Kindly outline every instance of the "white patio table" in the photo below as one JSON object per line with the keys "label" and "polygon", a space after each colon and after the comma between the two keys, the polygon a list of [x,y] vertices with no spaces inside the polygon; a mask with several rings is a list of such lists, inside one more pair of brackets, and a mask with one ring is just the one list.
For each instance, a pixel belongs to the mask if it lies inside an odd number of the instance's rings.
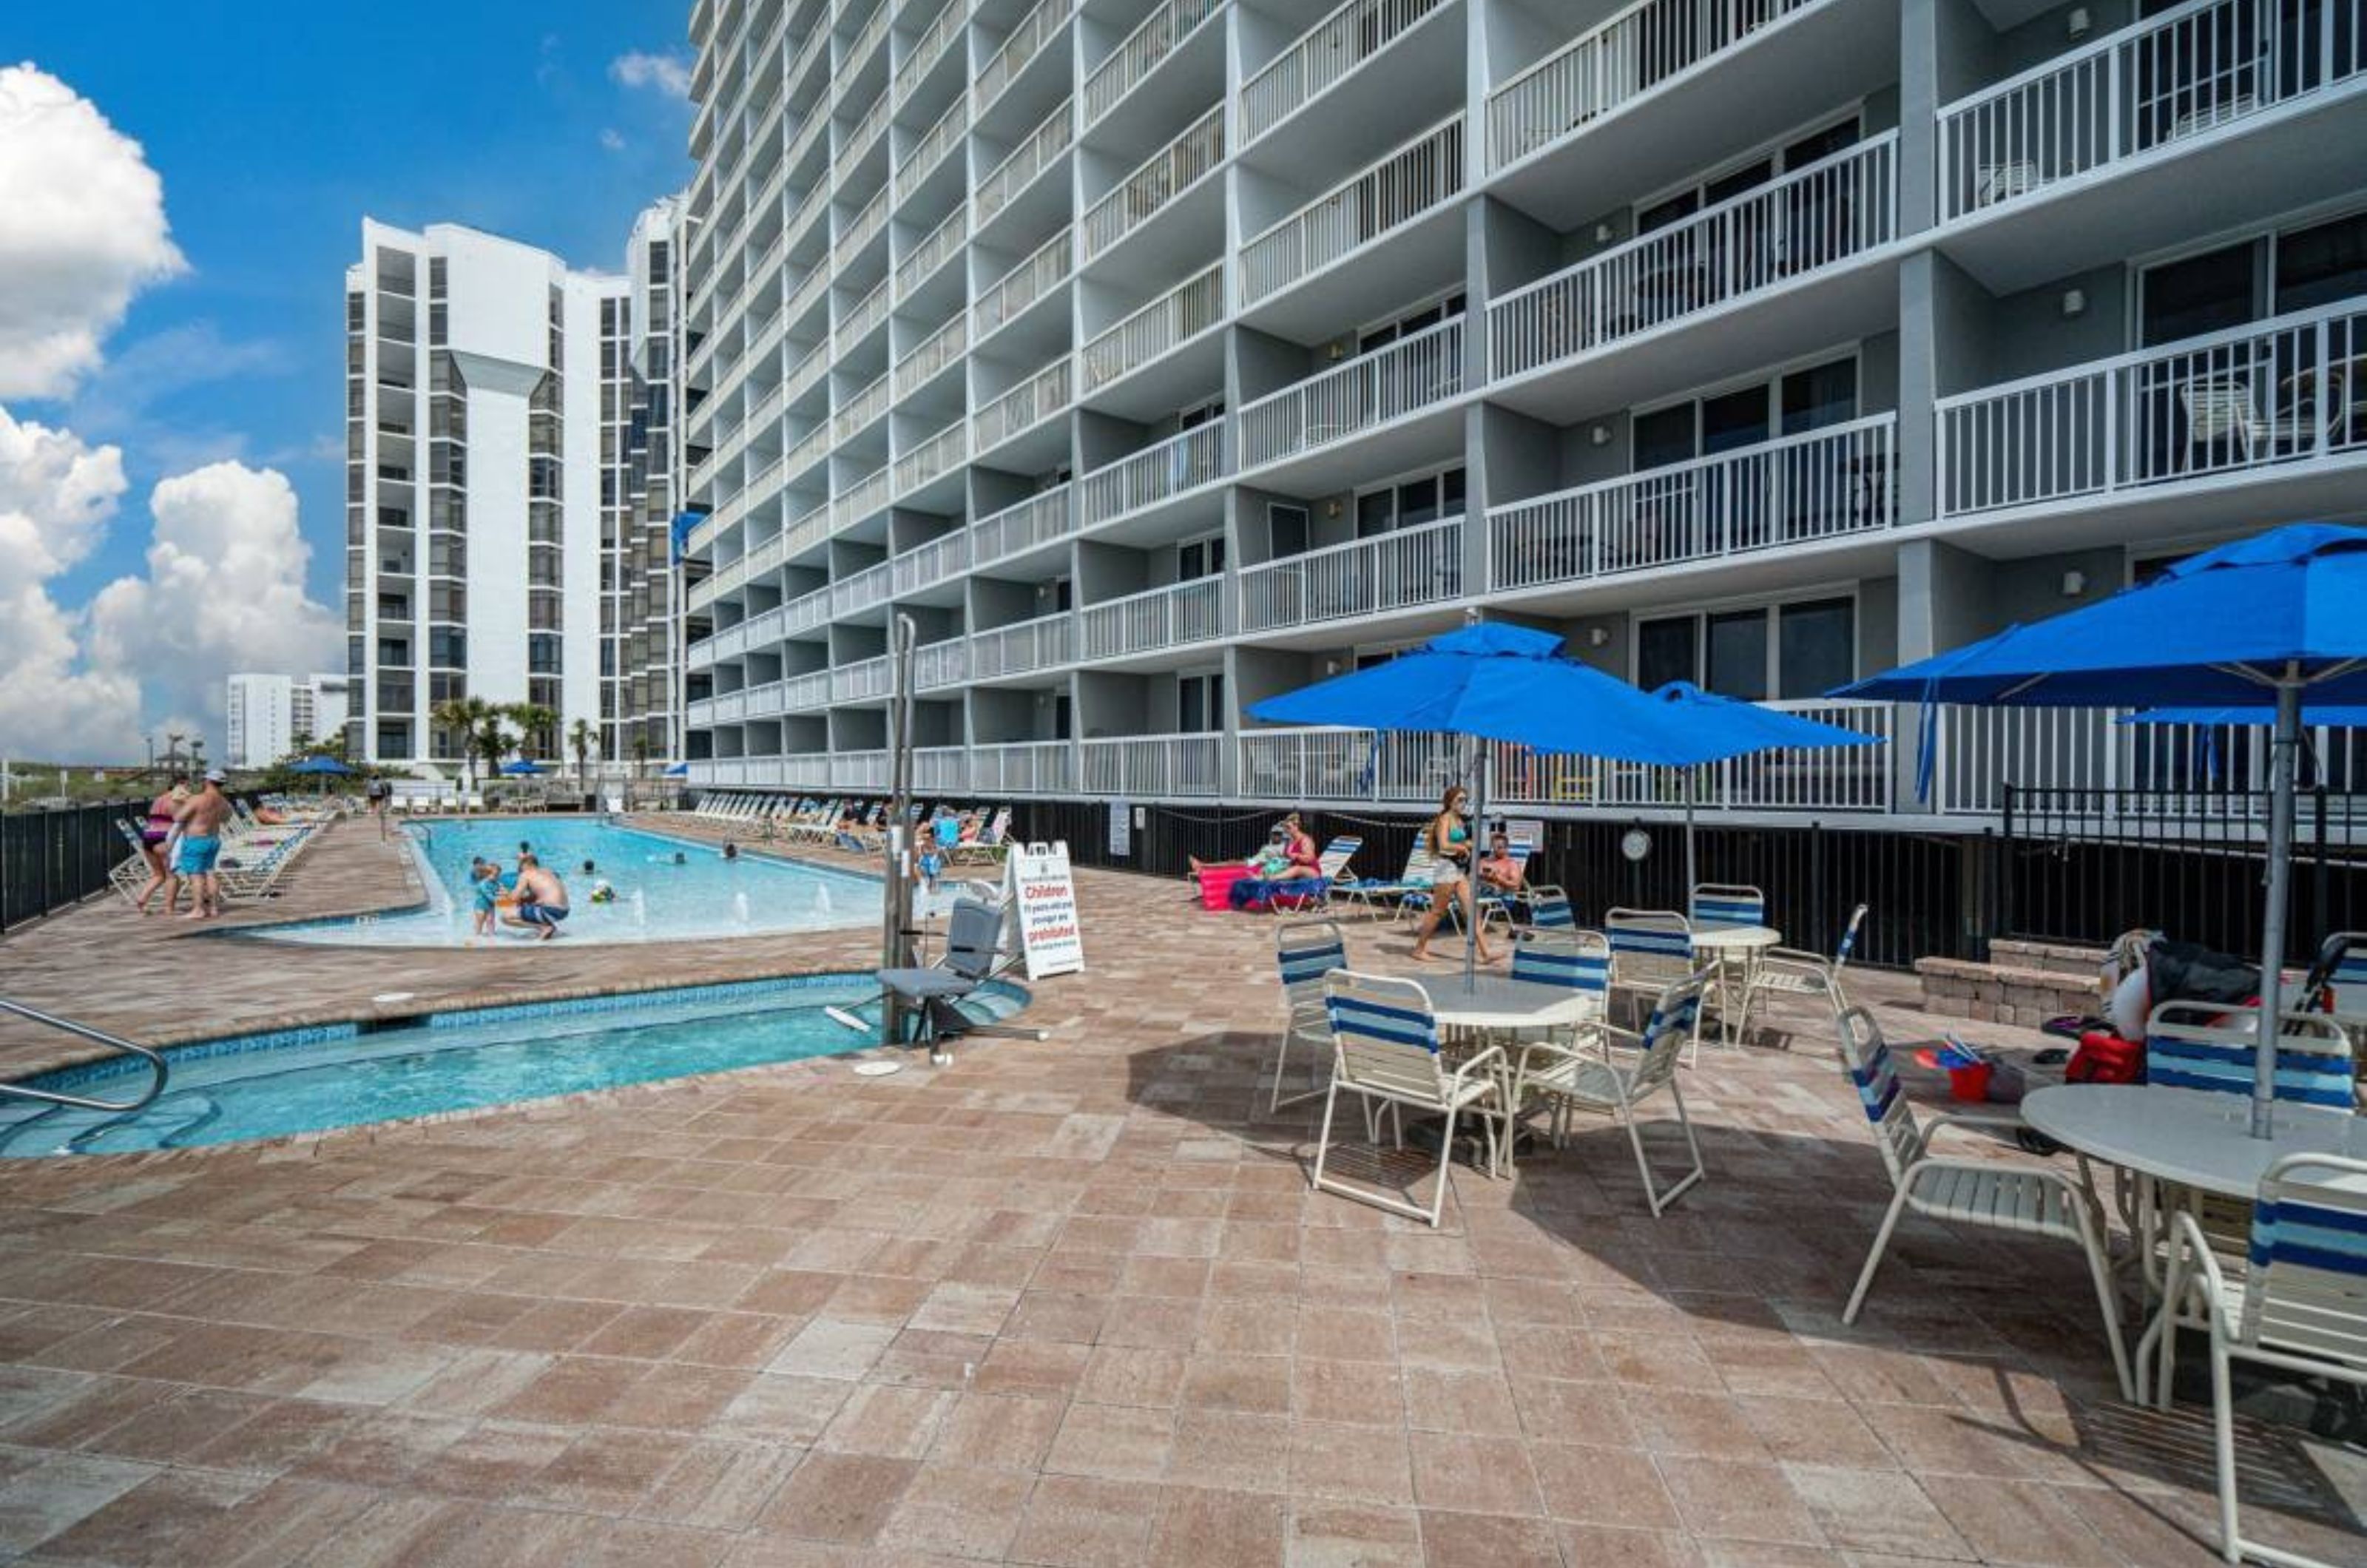
{"label": "white patio table", "polygon": [[1716,967],[1717,1001],[1722,1043],[1731,1047],[1738,1038],[1743,1021],[1733,1005],[1736,988],[1738,984],[1747,997],[1750,970],[1760,954],[1781,944],[1781,931],[1764,925],[1697,927],[1691,934],[1690,942],[1696,953],[1712,958]]}
{"label": "white patio table", "polygon": [[[1393,977],[1421,985],[1430,998],[1433,1014],[1443,1033],[1472,1042],[1484,1035],[1519,1032],[1546,1032],[1570,1028],[1600,1018],[1600,998],[1569,987],[1512,979],[1507,976],[1484,972],[1475,975],[1467,987],[1459,965],[1450,968],[1444,964],[1427,973],[1400,971]],[[1519,1057],[1508,1051],[1497,1073],[1498,1093],[1508,1134],[1511,1129],[1512,1100]],[[1500,1150],[1500,1168],[1490,1175],[1510,1175],[1513,1160],[1512,1138],[1506,1136]]]}

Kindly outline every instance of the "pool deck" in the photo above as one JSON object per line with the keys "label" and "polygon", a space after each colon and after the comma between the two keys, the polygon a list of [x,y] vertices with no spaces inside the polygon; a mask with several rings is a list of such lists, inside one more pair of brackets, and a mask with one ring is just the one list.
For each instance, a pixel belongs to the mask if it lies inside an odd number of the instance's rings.
{"label": "pool deck", "polygon": [[[1051,1039],[966,1045],[950,1067],[861,1081],[828,1059],[276,1146],[6,1165],[0,1192],[0,1560],[56,1564],[663,1564],[664,1568],[906,1568],[958,1562],[1094,1565],[1886,1564],[1936,1561],[2152,1567],[2216,1562],[2206,1408],[2139,1411],[2116,1398],[2077,1251],[1909,1224],[1857,1326],[1837,1315],[1889,1191],[1861,1113],[1821,1040],[1704,1053],[1685,1078],[1710,1177],[1655,1222],[1619,1132],[1590,1127],[1500,1182],[1459,1168],[1441,1231],[1305,1187],[1316,1103],[1265,1115],[1259,1089],[1279,1014],[1269,919],[1187,909],[1178,882],[1081,873],[1087,974],[1041,983],[1031,1015]],[[368,1010],[381,992],[415,993],[394,1010],[866,964],[867,931],[626,947],[365,950],[222,943],[96,903],[0,940],[0,990],[149,1039]],[[2367,1460],[2248,1422],[2239,1428],[2254,1532],[2338,1562],[2366,1562]],[[403,861],[358,823],[334,828],[292,872],[272,918],[303,919],[402,902]],[[1936,1032],[1900,977],[1866,975],[1853,987],[1907,1046]],[[1350,923],[1356,961],[1404,967],[1403,929]],[[72,1054],[21,1026],[0,1024],[10,1072]]]}

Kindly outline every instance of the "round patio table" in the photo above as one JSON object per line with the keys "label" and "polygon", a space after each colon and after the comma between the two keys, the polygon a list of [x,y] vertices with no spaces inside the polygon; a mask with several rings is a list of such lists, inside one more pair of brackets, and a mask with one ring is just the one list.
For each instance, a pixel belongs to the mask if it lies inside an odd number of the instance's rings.
{"label": "round patio table", "polygon": [[1781,932],[1764,924],[1697,928],[1689,936],[1693,949],[1710,957],[1716,966],[1717,1002],[1722,1042],[1729,1046],[1736,1043],[1744,1021],[1732,1005],[1737,969],[1747,998],[1750,970],[1759,954],[1781,944]]}
{"label": "round patio table", "polygon": [[[1566,987],[1518,980],[1483,971],[1474,976],[1467,988],[1459,961],[1451,968],[1444,963],[1426,973],[1401,971],[1390,977],[1420,985],[1430,998],[1433,1015],[1443,1032],[1466,1038],[1493,1032],[1547,1030],[1575,1026],[1599,1017],[1600,997]],[[1508,1108],[1514,1086],[1517,1057],[1508,1053],[1496,1072],[1499,1097]],[[1513,1156],[1510,1136],[1500,1150],[1500,1166],[1490,1176],[1510,1175]],[[1509,1109],[1499,1117],[1510,1131]]]}

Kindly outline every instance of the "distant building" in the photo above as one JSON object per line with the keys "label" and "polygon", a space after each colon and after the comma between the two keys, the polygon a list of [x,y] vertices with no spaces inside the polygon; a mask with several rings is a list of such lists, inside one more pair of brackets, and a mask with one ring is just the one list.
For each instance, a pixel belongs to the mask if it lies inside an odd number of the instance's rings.
{"label": "distant building", "polygon": [[240,672],[227,677],[225,761],[230,768],[262,768],[290,752],[300,738],[318,742],[331,739],[345,726],[348,680],[339,673],[317,673],[302,678],[262,672]]}

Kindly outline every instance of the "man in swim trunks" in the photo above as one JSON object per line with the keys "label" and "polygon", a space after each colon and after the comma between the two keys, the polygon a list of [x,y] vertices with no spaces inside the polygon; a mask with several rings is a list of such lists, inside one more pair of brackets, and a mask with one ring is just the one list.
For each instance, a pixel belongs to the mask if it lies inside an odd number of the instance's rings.
{"label": "man in swim trunks", "polygon": [[193,908],[182,919],[192,919],[219,917],[222,908],[217,868],[222,830],[232,815],[232,805],[220,788],[227,777],[221,770],[210,770],[204,776],[203,787],[181,807],[176,818],[180,835],[175,871],[190,885]]}
{"label": "man in swim trunks", "polygon": [[538,940],[549,941],[557,934],[559,925],[569,916],[568,897],[562,880],[529,852],[520,855],[516,903],[504,922],[518,930],[538,930]]}

